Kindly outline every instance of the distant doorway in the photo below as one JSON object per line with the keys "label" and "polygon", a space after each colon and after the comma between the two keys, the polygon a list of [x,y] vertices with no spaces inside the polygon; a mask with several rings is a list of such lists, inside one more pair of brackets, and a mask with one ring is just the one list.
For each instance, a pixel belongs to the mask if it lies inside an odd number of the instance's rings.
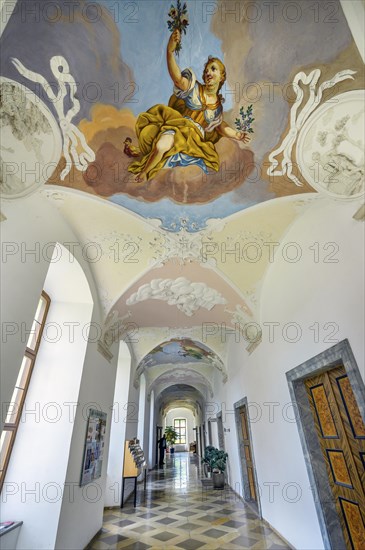
{"label": "distant doorway", "polygon": [[164,429],[160,426],[156,426],[156,438],[155,457],[155,467],[157,467],[159,463],[159,440],[161,439],[162,435],[162,429]]}

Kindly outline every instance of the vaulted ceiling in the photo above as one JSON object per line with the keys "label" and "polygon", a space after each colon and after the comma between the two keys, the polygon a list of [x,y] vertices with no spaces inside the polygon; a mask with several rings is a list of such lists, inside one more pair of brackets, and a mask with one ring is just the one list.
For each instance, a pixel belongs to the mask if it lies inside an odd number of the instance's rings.
{"label": "vaulted ceiling", "polygon": [[[160,0],[132,2],[78,2],[72,18],[66,16],[67,1],[53,2],[62,18],[43,15],[24,25],[24,13],[40,9],[40,2],[18,0],[2,35],[1,125],[7,142],[2,159],[6,177],[0,187],[5,204],[34,192],[58,209],[84,248],[96,285],[103,317],[102,350],[108,355],[115,339],[126,339],[136,363],[135,385],[144,372],[150,394],[153,389],[164,409],[183,401],[193,408],[211,394],[213,376],[226,377],[226,329],[240,327],[245,333],[247,346],[260,343],[260,332],[250,333],[243,327],[260,325],[261,287],[287,232],[306,211],[332,200],[354,203],[354,214],[364,202],[364,118],[363,63],[339,2],[335,1],[336,21],[327,25],[324,12],[317,21],[305,0],[293,3],[294,14],[281,2],[272,14],[266,2],[252,2],[262,16],[253,22],[245,2],[235,2],[236,15],[223,12],[226,4],[217,1],[211,11],[203,1],[187,2],[189,24],[177,62],[196,71],[198,81],[207,55],[217,55],[226,63],[227,81],[221,93],[225,96],[224,120],[232,127],[247,120],[253,107],[252,142],[246,144],[223,137],[215,147],[221,164],[218,172],[205,174],[198,166],[181,166],[161,171],[146,182],[137,182],[127,170],[133,160],[125,146],[127,137],[137,147],[136,119],[154,104],[167,103],[173,89],[165,61],[169,5]],[[36,161],[41,167],[37,178],[28,180],[6,169],[16,157],[30,168]],[[177,352],[165,361],[170,346],[182,345],[191,345],[185,356]]]}

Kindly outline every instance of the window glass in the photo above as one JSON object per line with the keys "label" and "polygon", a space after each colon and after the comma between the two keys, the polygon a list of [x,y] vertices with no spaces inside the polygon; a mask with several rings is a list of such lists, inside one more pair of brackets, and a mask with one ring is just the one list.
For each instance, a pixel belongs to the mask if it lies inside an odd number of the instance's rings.
{"label": "window glass", "polygon": [[185,444],[186,442],[186,419],[174,419],[174,428],[179,434],[179,439],[177,443]]}
{"label": "window glass", "polygon": [[0,488],[2,487],[10,457],[12,447],[16,434],[19,423],[26,394],[36,357],[50,302],[50,298],[43,292],[39,301],[28,340],[27,345],[18,375],[16,383],[6,416],[4,429],[1,435],[1,441],[0,445],[1,455]]}

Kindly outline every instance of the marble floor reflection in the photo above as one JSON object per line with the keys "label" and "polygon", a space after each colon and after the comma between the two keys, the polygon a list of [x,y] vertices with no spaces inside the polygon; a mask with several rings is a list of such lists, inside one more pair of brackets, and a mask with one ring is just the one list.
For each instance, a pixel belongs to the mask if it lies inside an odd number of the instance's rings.
{"label": "marble floor reflection", "polygon": [[133,496],[126,502],[123,509],[117,508],[105,509],[103,528],[96,538],[88,545],[87,550],[125,549],[130,550],[164,549],[169,550],[241,550],[245,549],[258,550],[283,550],[289,547],[269,528],[232,492],[228,489],[218,491],[211,488],[203,488],[200,480],[202,476],[198,457],[190,453],[176,453],[171,457],[167,456],[164,468],[152,471],[148,476],[146,492],[141,483],[138,488],[137,507],[133,508]]}

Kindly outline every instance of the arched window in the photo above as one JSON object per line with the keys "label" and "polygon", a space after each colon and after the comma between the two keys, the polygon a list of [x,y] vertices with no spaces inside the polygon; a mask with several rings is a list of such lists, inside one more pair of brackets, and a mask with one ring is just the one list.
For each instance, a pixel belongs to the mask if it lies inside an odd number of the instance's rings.
{"label": "arched window", "polygon": [[0,490],[3,484],[12,449],[21,417],[23,406],[37,355],[45,323],[51,300],[47,294],[43,291],[40,298],[27,343],[24,355],[14,390],[5,421],[4,428],[1,435],[0,447],[1,455]]}

